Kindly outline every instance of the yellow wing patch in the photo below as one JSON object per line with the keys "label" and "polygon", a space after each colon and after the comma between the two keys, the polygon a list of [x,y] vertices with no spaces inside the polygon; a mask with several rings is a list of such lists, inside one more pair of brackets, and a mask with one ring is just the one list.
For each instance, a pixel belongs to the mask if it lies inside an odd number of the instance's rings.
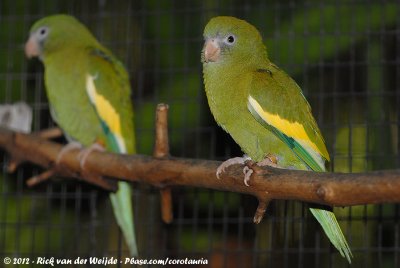
{"label": "yellow wing patch", "polygon": [[97,77],[87,74],[86,79],[86,89],[90,99],[92,103],[95,107],[97,113],[103,122],[104,121],[112,133],[115,137],[122,153],[125,151],[125,145],[122,136],[120,116],[119,115],[114,108],[106,98],[98,93],[95,86],[94,81]]}
{"label": "yellow wing patch", "polygon": [[310,138],[306,132],[304,126],[297,122],[291,122],[287,120],[282,118],[278,115],[276,115],[266,112],[261,106],[253,97],[249,95],[248,100],[250,104],[254,109],[257,113],[265,122],[274,127],[283,133],[287,136],[292,138],[296,140],[301,144],[308,146],[321,155],[325,157],[329,160],[329,154],[328,156],[319,149],[316,144],[312,142]]}

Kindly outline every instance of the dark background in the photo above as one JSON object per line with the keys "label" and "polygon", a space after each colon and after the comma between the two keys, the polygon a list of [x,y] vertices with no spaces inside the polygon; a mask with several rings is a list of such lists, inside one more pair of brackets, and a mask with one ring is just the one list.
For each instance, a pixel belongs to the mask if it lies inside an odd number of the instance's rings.
{"label": "dark background", "polygon": [[[24,57],[23,46],[32,23],[43,16],[59,13],[68,13],[78,18],[126,65],[130,73],[136,117],[138,153],[152,154],[154,131],[154,111],[157,103],[164,102],[170,105],[170,132],[171,154],[180,157],[224,160],[242,154],[239,147],[215,123],[209,111],[203,88],[200,58],[203,28],[210,18],[217,15],[233,15],[249,21],[261,31],[271,59],[294,78],[303,89],[324,136],[332,159],[330,171],[355,172],[400,168],[400,12],[397,1],[253,1],[248,0],[148,1],[1,0],[0,5],[0,103],[11,103],[22,100],[30,104],[34,110],[33,131],[55,125],[50,118],[43,80],[43,67],[38,60],[29,61]],[[211,267],[348,267],[347,263],[330,244],[304,203],[292,201],[277,201],[272,203],[263,222],[257,227],[251,222],[257,203],[252,197],[203,189],[175,188],[173,194],[175,220],[168,226],[160,221],[158,190],[145,185],[135,185],[134,206],[141,258],[207,258]],[[10,158],[0,151],[0,267],[4,257],[29,257],[46,256],[60,258],[123,256],[128,254],[114,220],[107,193],[89,185],[58,178],[31,189],[25,185],[25,179],[42,171],[37,167],[25,163],[15,174],[6,174],[5,167]],[[400,206],[393,204],[335,208],[336,214],[354,253],[353,267],[400,267]]]}

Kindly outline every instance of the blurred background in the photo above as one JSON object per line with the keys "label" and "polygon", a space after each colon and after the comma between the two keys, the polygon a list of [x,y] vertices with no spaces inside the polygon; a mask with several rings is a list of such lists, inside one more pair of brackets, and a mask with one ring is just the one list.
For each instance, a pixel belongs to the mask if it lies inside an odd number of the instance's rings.
{"label": "blurred background", "polygon": [[[76,0],[0,0],[0,104],[9,104],[23,100],[33,108],[33,132],[53,126],[44,89],[42,64],[37,60],[27,61],[22,49],[33,22],[42,17],[57,13],[68,13],[82,21],[104,45],[111,49],[129,70],[135,109],[138,153],[152,155],[154,132],[154,113],[157,103],[164,102],[170,105],[169,123],[171,152],[172,156],[221,160],[242,154],[240,148],[216,125],[208,108],[203,87],[200,58],[203,28],[210,18],[217,15],[232,15],[249,21],[261,31],[271,59],[297,81],[311,105],[327,144],[332,160],[329,170],[339,172],[356,172],[400,168],[400,12],[398,1],[317,1],[195,0],[191,1],[165,0],[118,1],[102,0],[80,1]],[[169,226],[161,222],[158,190],[146,185],[135,185],[134,206],[141,258],[207,258],[210,267],[351,267],[330,244],[304,203],[293,201],[274,201],[268,208],[266,217],[258,227],[251,222],[257,203],[255,198],[238,194],[191,188],[173,188],[174,220]],[[86,184],[58,178],[32,188],[25,186],[26,179],[41,172],[40,168],[26,163],[13,174],[5,172],[9,157],[0,150],[0,257],[31,257],[44,256],[60,258],[128,256],[128,252],[114,220],[107,192]],[[400,267],[400,207],[397,203],[334,209],[354,254],[353,267]]]}

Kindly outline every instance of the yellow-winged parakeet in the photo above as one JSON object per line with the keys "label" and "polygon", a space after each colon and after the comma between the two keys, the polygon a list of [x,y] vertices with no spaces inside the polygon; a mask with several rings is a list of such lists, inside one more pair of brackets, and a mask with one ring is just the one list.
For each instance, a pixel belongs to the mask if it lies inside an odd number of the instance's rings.
{"label": "yellow-winged parakeet", "polygon": [[[312,115],[310,106],[296,82],[269,60],[266,48],[263,43],[261,35],[255,27],[245,21],[232,17],[215,17],[209,21],[205,28],[204,33],[205,42],[202,53],[203,70],[205,89],[211,111],[216,121],[224,130],[228,132],[245,153],[254,161],[259,162],[269,159],[279,167],[284,168],[325,172],[325,162],[330,160],[324,141],[316,122]],[[318,221],[331,242],[339,251],[341,255],[351,262],[351,251],[333,212],[318,208],[310,208],[311,212]],[[245,159],[237,161],[228,161],[219,168],[217,175],[228,165],[235,163],[244,163]]]}
{"label": "yellow-winged parakeet", "polygon": [[[96,142],[103,145],[107,151],[119,153],[135,153],[135,139],[133,119],[133,109],[131,101],[131,91],[127,72],[123,65],[108,49],[101,45],[86,27],[73,17],[61,14],[49,16],[39,20],[31,27],[30,36],[25,46],[25,52],[28,57],[38,57],[43,62],[45,69],[45,84],[52,117],[62,129],[68,140],[78,142],[84,146],[89,146]],[[131,198],[131,190],[129,182],[119,182],[117,192],[109,194],[116,220],[121,229],[126,242],[132,256],[138,256],[136,243]]]}

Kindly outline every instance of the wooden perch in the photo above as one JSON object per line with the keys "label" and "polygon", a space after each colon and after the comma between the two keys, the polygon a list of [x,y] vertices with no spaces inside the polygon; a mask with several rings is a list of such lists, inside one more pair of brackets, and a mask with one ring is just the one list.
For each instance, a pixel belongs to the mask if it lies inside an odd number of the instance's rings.
{"label": "wooden perch", "polygon": [[[161,188],[163,212],[163,220],[172,220],[171,195],[169,186],[183,186],[200,187],[249,194],[258,198],[259,204],[254,221],[260,222],[270,199],[291,199],[333,206],[345,206],[396,202],[400,202],[400,170],[392,170],[362,173],[321,173],[264,167],[248,164],[254,171],[249,182],[250,186],[246,186],[243,181],[243,165],[235,165],[230,167],[222,174],[221,179],[216,179],[216,169],[222,162],[197,159],[174,158],[168,155],[168,144],[166,120],[166,115],[159,115],[157,122],[165,126],[155,128],[164,131],[163,135],[156,134],[156,144],[153,157],[142,155],[124,155],[95,151],[88,156],[85,165],[85,170],[103,176],[120,180],[137,181],[150,184]],[[57,157],[63,146],[48,140],[37,134],[23,134],[0,128],[0,146],[6,150],[17,163],[28,161],[48,169],[43,176],[58,175],[76,178],[109,190],[115,190],[108,184],[100,181],[92,181],[81,175],[79,160],[79,149],[69,151],[64,154],[60,163],[61,168],[54,168]],[[167,108],[159,106],[158,113],[166,113]]]}
{"label": "wooden perch", "polygon": [[[155,129],[156,127],[155,143],[153,155],[156,159],[157,158],[161,159],[169,156],[169,151],[168,128],[168,105],[164,104],[159,104],[157,107],[156,116],[156,120]],[[172,198],[171,187],[167,186],[160,189],[161,200],[161,214],[162,218],[165,223],[171,223],[173,219]]]}

